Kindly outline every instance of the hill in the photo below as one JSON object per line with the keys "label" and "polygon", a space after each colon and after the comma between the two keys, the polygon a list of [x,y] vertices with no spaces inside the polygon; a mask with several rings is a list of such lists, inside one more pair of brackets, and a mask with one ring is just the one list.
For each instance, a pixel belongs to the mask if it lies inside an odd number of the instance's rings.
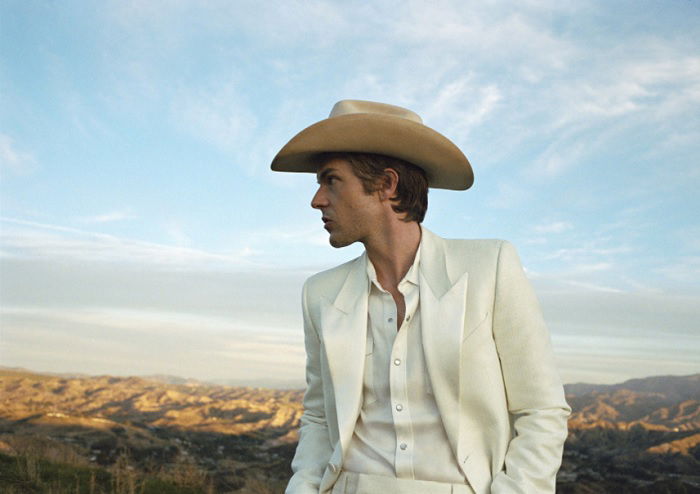
{"label": "hill", "polygon": [[296,431],[302,410],[300,391],[224,387],[192,382],[185,384],[168,384],[159,379],[125,378],[105,376],[72,378],[37,374],[19,370],[0,370],[0,453],[21,454],[29,453],[74,463],[113,468],[121,459],[128,458],[131,467],[147,472],[173,467],[193,466],[208,476],[220,492],[235,491],[252,479],[264,478],[273,485],[285,483],[289,470],[288,464],[297,439]]}
{"label": "hill", "polygon": [[[42,375],[19,369],[0,370],[0,458],[33,458],[79,468],[93,468],[116,475],[126,471],[184,482],[184,488],[196,479],[203,492],[280,493],[290,474],[289,465],[297,440],[297,429],[302,410],[302,391],[220,386],[166,376],[136,377]],[[563,462],[558,481],[558,493],[622,492],[700,492],[700,375],[650,377],[613,385],[574,384],[566,386],[567,398],[573,409]]]}

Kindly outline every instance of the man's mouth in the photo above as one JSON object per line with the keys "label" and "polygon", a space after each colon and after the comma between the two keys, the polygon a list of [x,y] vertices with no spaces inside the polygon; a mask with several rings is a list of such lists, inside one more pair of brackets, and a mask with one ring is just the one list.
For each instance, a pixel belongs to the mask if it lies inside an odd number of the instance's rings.
{"label": "man's mouth", "polygon": [[329,228],[329,226],[332,222],[332,220],[326,217],[322,217],[322,220],[324,224],[324,228],[328,230]]}

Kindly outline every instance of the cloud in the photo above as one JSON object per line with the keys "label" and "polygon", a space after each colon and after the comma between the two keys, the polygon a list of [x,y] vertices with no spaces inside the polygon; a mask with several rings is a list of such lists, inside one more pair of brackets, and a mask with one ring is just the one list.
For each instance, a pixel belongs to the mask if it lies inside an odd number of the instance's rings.
{"label": "cloud", "polygon": [[236,380],[250,385],[265,384],[275,386],[303,387],[304,350],[302,332],[292,326],[284,328],[269,328],[259,325],[248,325],[235,318],[216,318],[204,314],[88,308],[22,309],[3,307],[0,312],[3,323],[3,337],[0,350],[4,364],[67,372],[88,372],[94,374],[138,375],[164,373],[207,380]]}
{"label": "cloud", "polygon": [[[572,280],[564,280],[564,283],[571,286],[584,289],[588,291],[607,293],[624,293],[624,291],[620,289],[603,285]],[[583,273],[584,272],[589,272],[584,269]],[[580,272],[580,270],[574,270]]]}
{"label": "cloud", "polygon": [[656,121],[681,113],[687,113],[700,102],[700,57],[674,45],[672,41],[662,42],[645,38],[645,34],[637,34],[635,44],[632,39],[609,52],[603,57],[595,50],[584,51],[587,47],[580,45],[576,48],[580,55],[597,68],[583,77],[574,79],[566,78],[553,86],[550,111],[559,116],[554,125],[554,129],[571,128],[582,125],[599,124],[604,121],[630,114],[642,114]]}
{"label": "cloud", "polygon": [[700,253],[700,226],[689,225],[676,232],[674,236],[677,238],[684,252],[693,253]]}
{"label": "cloud", "polygon": [[[304,353],[298,297],[305,273],[276,271],[228,272],[162,270],[155,266],[148,267],[45,260],[27,260],[0,258],[3,283],[0,292],[0,319],[4,331],[0,351],[5,365],[22,365],[38,369],[96,373],[127,374],[169,373],[203,379],[235,379],[252,384],[302,386]],[[696,351],[700,298],[696,295],[634,292],[624,293],[607,287],[538,276],[534,281],[553,337],[555,351],[562,360],[560,367],[567,381],[613,382],[636,376],[673,372],[688,373],[700,368]]]}
{"label": "cloud", "polygon": [[389,17],[388,28],[393,29],[392,38],[406,40],[408,44],[420,46],[443,47],[443,51],[460,50],[471,57],[477,56],[480,63],[504,59],[519,66],[532,61],[539,65],[561,66],[569,56],[569,41],[553,35],[543,21],[541,9],[532,9],[527,6],[495,2],[466,5],[458,1],[446,1],[428,4],[418,1],[411,1],[400,11]]}
{"label": "cloud", "polygon": [[497,209],[511,209],[525,202],[531,197],[532,193],[526,188],[518,184],[511,183],[506,181],[503,181],[496,184],[497,192],[488,199],[488,206]]}
{"label": "cloud", "polygon": [[536,278],[534,282],[541,302],[545,318],[552,335],[554,349],[559,361],[560,372],[565,382],[618,382],[634,377],[669,374],[690,374],[700,371],[700,357],[697,352],[700,336],[697,332],[697,321],[700,316],[700,294],[636,291],[622,292],[614,288],[560,280]]}
{"label": "cloud", "polygon": [[83,245],[66,255],[0,257],[0,325],[3,329],[0,344],[0,360],[6,365],[18,365],[40,370],[123,375],[165,373],[203,379],[234,380],[244,384],[302,387],[304,357],[303,334],[299,304],[300,290],[307,272],[284,269],[239,269],[232,264],[192,262],[182,264],[162,264],[143,258],[135,262],[124,259],[124,252],[112,259],[94,256],[86,262]]}
{"label": "cloud", "polygon": [[[658,128],[669,128],[661,135],[671,139],[678,134],[693,132],[693,118],[687,118],[694,113],[700,103],[700,57],[687,55],[672,48],[671,43],[663,44],[640,39],[639,44],[647,48],[631,53],[612,51],[605,60],[582,53],[589,65],[596,68],[583,77],[575,77],[573,72],[550,86],[548,99],[536,94],[534,101],[545,103],[539,107],[551,117],[541,131],[553,138],[553,142],[543,150],[533,166],[534,171],[550,176],[562,173],[620,139],[623,134],[655,126],[658,135]],[[677,122],[671,130],[670,122]],[[633,45],[629,39],[625,46]]]}
{"label": "cloud", "polygon": [[[613,384],[622,382],[632,378],[643,378],[652,375],[688,375],[697,373],[700,367],[696,361],[685,359],[679,359],[674,355],[667,358],[657,358],[639,357],[617,354],[597,354],[598,347],[584,350],[558,350],[557,355],[558,368],[563,382],[568,383],[584,382],[589,383]],[[602,341],[600,345],[605,345],[609,342]]]}
{"label": "cloud", "polygon": [[574,273],[585,273],[585,274],[611,270],[614,266],[614,264],[607,262],[599,262],[595,263],[590,263],[575,265],[573,266],[571,271]]}
{"label": "cloud", "polygon": [[[579,335],[584,338],[597,336],[648,338],[663,340],[668,340],[666,344],[677,345],[673,341],[673,336],[694,338],[700,343],[700,335],[697,331],[697,321],[700,316],[700,291],[691,292],[631,291],[623,292],[601,289],[554,278],[537,278],[533,283],[540,298],[547,321],[558,329],[561,334]],[[688,346],[682,345],[677,348],[687,350]]]}
{"label": "cloud", "polygon": [[[246,93],[244,84],[234,82],[236,78],[232,76],[225,80],[208,87],[193,91],[189,88],[182,88],[174,94],[171,106],[172,119],[177,125],[193,135],[224,150],[233,151],[250,147],[258,125],[257,119],[245,97]],[[246,163],[238,163],[245,167]]]}
{"label": "cloud", "polygon": [[580,136],[575,137],[561,138],[548,145],[540,155],[533,163],[531,167],[534,173],[547,177],[554,177],[564,172],[573,166],[588,152],[590,152],[590,144],[581,141]]}
{"label": "cloud", "polygon": [[117,210],[106,213],[92,216],[87,216],[78,218],[78,222],[89,224],[99,224],[123,221],[133,219],[137,217],[128,210]]}
{"label": "cloud", "polygon": [[262,228],[246,232],[242,234],[249,244],[255,248],[260,246],[277,244],[315,246],[328,247],[328,233],[322,229],[319,222],[314,222],[314,224],[302,225],[295,225],[278,228]]}
{"label": "cloud", "polygon": [[628,253],[632,250],[630,247],[623,245],[608,247],[601,246],[599,241],[587,241],[581,247],[564,248],[558,249],[545,256],[546,259],[559,259],[567,261],[573,261],[585,259],[597,258],[603,256],[614,256]]}
{"label": "cloud", "polygon": [[[331,2],[315,0],[311,1],[295,0],[279,3],[274,10],[256,2],[222,2],[217,0],[185,1],[152,0],[146,4],[139,1],[110,1],[107,10],[107,16],[123,28],[142,34],[148,33],[170,41],[170,45],[177,45],[181,40],[192,36],[201,30],[216,35],[227,35],[232,32],[258,38],[264,43],[288,45],[300,42],[327,42],[330,35],[350,32],[351,25],[344,11],[352,7],[357,11],[364,11],[362,4],[347,7]],[[181,19],[190,21],[182,25]]]}
{"label": "cloud", "polygon": [[63,324],[67,327],[80,326],[128,331],[133,335],[139,334],[148,334],[154,337],[166,337],[173,332],[183,333],[187,332],[196,333],[204,331],[213,334],[247,333],[246,338],[251,341],[300,344],[302,336],[299,332],[290,331],[291,327],[298,324],[297,317],[276,321],[268,317],[256,318],[253,312],[241,313],[235,318],[231,314],[221,315],[211,314],[206,311],[184,312],[173,305],[169,311],[162,308],[144,309],[94,306],[81,307],[59,306],[50,307],[18,306],[5,306],[0,309],[3,318],[29,318]]}
{"label": "cloud", "polygon": [[533,230],[538,233],[561,233],[573,229],[573,225],[569,222],[565,221],[557,221],[544,224],[536,225]]}
{"label": "cloud", "polygon": [[101,233],[97,233],[73,228],[3,217],[0,220],[5,225],[2,230],[2,247],[6,256],[35,259],[56,259],[133,264],[146,264],[156,266],[167,266],[188,269],[195,267],[213,269],[235,269],[261,267],[240,255],[215,253],[193,248],[174,246],[142,241]]}
{"label": "cloud", "polygon": [[677,282],[686,284],[689,283],[700,288],[700,256],[682,256],[675,262],[667,263],[655,269],[655,272],[660,273],[668,279]]}
{"label": "cloud", "polygon": [[18,149],[13,139],[6,134],[0,133],[0,174],[19,175],[25,175],[31,173],[36,170],[37,165],[36,160],[31,153]]}
{"label": "cloud", "polygon": [[0,256],[14,259],[39,260],[48,259],[58,261],[136,266],[170,270],[264,272],[268,270],[298,271],[307,275],[345,261],[362,253],[361,243],[341,250],[329,248],[327,233],[321,227],[321,222],[305,223],[289,223],[276,227],[262,227],[223,235],[221,240],[227,247],[215,251],[199,248],[194,245],[195,239],[189,235],[185,225],[174,219],[165,222],[161,227],[168,243],[157,243],[87,230],[5,217],[0,217]]}
{"label": "cloud", "polygon": [[175,245],[182,246],[186,246],[191,245],[191,240],[190,236],[186,233],[183,225],[176,221],[171,220],[167,222],[165,229],[168,236]]}
{"label": "cloud", "polygon": [[447,81],[444,85],[436,87],[436,96],[430,101],[424,114],[425,122],[436,121],[444,121],[446,116],[452,115],[452,123],[445,126],[444,132],[450,135],[459,136],[468,135],[473,128],[482,124],[494,111],[502,96],[500,91],[496,85],[480,85],[473,82],[471,76]]}
{"label": "cloud", "polygon": [[[629,256],[633,249],[626,245],[610,245],[610,239],[589,239],[581,240],[576,236],[568,237],[565,230],[556,237],[548,237],[547,248],[540,248],[540,254],[534,259],[533,264],[537,270],[533,277],[557,285],[559,290],[574,287],[598,292],[621,293],[638,290],[651,290],[648,284],[638,281],[645,278],[638,273],[628,276],[629,270],[637,269],[633,257]],[[556,247],[562,245],[574,245],[574,247]]]}

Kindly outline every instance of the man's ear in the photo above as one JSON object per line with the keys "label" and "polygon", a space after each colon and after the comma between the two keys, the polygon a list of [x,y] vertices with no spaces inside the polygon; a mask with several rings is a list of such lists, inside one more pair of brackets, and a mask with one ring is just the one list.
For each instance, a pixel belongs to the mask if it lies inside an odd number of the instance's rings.
{"label": "man's ear", "polygon": [[390,200],[395,197],[397,192],[399,179],[398,173],[392,168],[384,168],[384,177],[383,182],[381,186],[380,192],[380,196],[382,200]]}

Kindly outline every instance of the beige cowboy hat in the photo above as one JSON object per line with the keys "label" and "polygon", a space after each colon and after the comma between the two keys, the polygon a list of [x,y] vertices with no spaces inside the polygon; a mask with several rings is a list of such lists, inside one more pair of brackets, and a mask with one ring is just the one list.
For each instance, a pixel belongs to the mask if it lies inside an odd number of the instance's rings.
{"label": "beige cowboy hat", "polygon": [[420,116],[405,108],[382,103],[357,100],[342,100],[335,104],[328,118],[314,124],[299,132],[280,150],[272,161],[271,168],[275,171],[316,173],[316,166],[311,158],[317,154],[325,152],[360,152],[381,154],[402,159],[420,167],[427,173],[429,187],[456,190],[466,190],[473,184],[473,171],[467,158],[454,143],[439,133],[423,124]]}

